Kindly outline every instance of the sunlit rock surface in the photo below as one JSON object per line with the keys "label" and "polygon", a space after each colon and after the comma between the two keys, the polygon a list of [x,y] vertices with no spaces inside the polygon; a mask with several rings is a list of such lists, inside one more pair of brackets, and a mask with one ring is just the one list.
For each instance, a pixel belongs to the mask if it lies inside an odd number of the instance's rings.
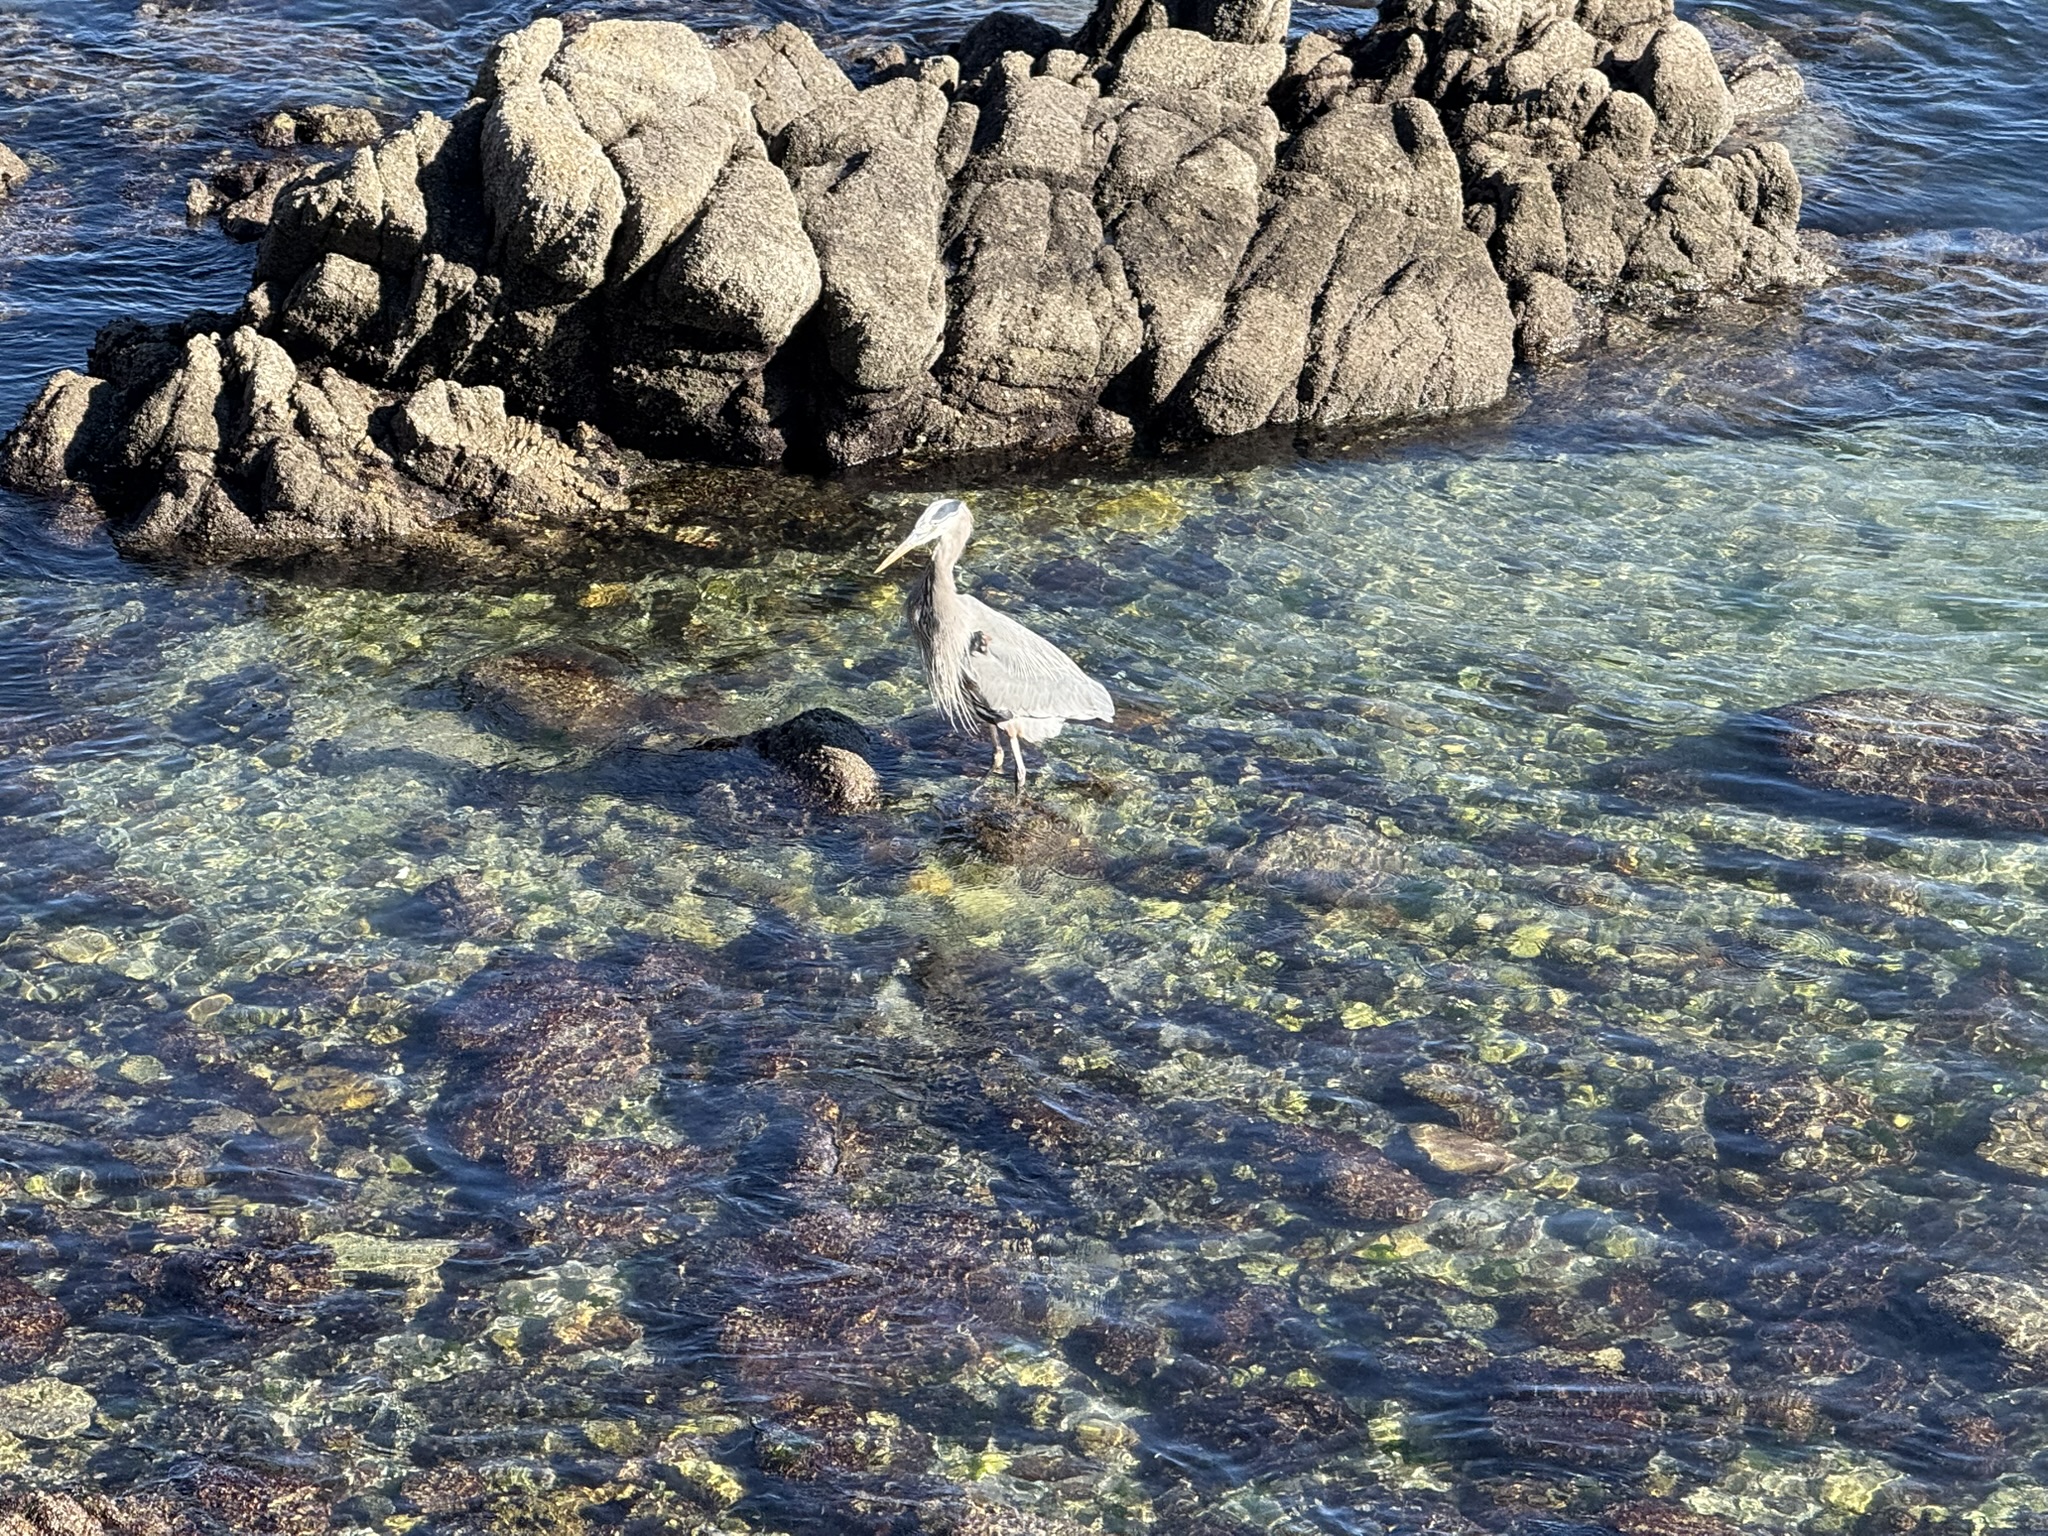
{"label": "sunlit rock surface", "polygon": [[[1659,313],[1717,293],[1752,294],[1814,278],[1799,239],[1800,182],[1782,145],[1734,129],[1788,95],[1789,63],[1722,39],[1748,87],[1739,103],[1707,39],[1660,0],[1391,5],[1359,36],[1307,35],[1288,47],[1286,6],[1143,6],[1107,0],[1071,40],[1009,13],[988,18],[950,55],[890,58],[858,84],[793,26],[704,38],[680,22],[540,20],[491,48],[467,101],[281,185],[274,170],[195,181],[188,209],[261,236],[252,289],[240,313],[103,336],[85,374],[61,373],[27,414],[0,468],[16,488],[91,497],[133,552],[212,555],[403,538],[442,518],[579,520],[624,494],[608,442],[667,457],[820,467],[1097,439],[1200,440],[1266,428],[1447,415],[1500,401],[1516,357],[1549,362],[1582,346],[1610,302]],[[380,125],[281,115],[264,127],[279,144],[372,137]]]}

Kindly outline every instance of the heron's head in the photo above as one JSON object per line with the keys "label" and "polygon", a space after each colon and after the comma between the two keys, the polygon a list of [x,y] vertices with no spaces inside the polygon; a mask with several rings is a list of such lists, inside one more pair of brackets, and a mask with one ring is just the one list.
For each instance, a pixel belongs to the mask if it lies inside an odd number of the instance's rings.
{"label": "heron's head", "polygon": [[876,568],[877,575],[913,550],[935,541],[956,528],[971,527],[971,514],[966,502],[957,499],[947,498],[934,501],[927,506],[907,536]]}

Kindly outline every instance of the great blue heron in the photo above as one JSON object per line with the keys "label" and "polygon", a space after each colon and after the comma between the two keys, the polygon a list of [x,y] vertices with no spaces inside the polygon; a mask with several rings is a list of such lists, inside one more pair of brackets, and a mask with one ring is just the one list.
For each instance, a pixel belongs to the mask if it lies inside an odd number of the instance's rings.
{"label": "great blue heron", "polygon": [[908,535],[877,567],[877,574],[922,544],[935,544],[930,565],[911,585],[905,610],[922,655],[935,702],[952,726],[966,733],[986,729],[994,748],[993,772],[1001,773],[1004,765],[1003,736],[1008,736],[1020,793],[1026,781],[1022,742],[1041,743],[1059,735],[1068,721],[1113,720],[1114,704],[1108,692],[1047,639],[955,587],[954,569],[974,529],[971,511],[962,500],[940,499],[928,505]]}

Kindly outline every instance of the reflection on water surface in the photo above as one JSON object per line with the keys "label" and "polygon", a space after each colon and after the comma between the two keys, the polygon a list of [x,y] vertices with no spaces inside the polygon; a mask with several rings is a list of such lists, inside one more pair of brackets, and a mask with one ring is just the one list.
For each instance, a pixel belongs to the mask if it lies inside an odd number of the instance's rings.
{"label": "reflection on water surface", "polygon": [[[237,1530],[766,1532],[1986,1531],[2048,1520],[2038,1374],[2047,1358],[2047,856],[2037,838],[1966,831],[1794,784],[1743,731],[1752,712],[1839,688],[1895,688],[2043,713],[2044,272],[2037,239],[1904,232],[1845,246],[1843,282],[1797,310],[1744,310],[1532,383],[1488,420],[1418,438],[981,481],[970,578],[1106,676],[1126,708],[1117,730],[1062,737],[1051,776],[1022,808],[925,716],[893,585],[867,577],[885,530],[945,483],[817,490],[817,535],[780,554],[652,540],[457,580],[149,571],[7,501],[0,552],[0,1471],[23,1487],[104,1492],[107,1530],[172,1515]],[[106,314],[232,298],[245,258],[169,220],[184,176],[295,80],[398,108],[441,99],[508,17],[16,11],[5,47],[37,69],[0,134],[52,160],[8,222],[6,412]],[[880,812],[834,819],[674,746],[814,706],[883,724],[892,796]],[[517,735],[462,681],[481,658],[578,646],[673,727]],[[1854,148],[1815,182],[1903,227],[1943,222]],[[1867,114],[1862,31],[1806,27],[1816,93]],[[843,35],[896,30],[894,14],[827,18]]]}

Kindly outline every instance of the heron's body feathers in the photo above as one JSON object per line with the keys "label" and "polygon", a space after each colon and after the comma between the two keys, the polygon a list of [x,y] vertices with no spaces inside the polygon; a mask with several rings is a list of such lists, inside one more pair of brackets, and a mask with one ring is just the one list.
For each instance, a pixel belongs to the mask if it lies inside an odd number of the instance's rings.
{"label": "heron's body feathers", "polygon": [[1040,730],[1020,729],[1020,734],[1033,741],[1049,739],[1068,721],[1113,720],[1114,703],[1106,688],[1088,675],[1060,649],[1028,627],[965,593],[960,598],[972,630],[963,667],[965,686],[979,719],[995,725],[1013,720]]}
{"label": "heron's body feathers", "polygon": [[[954,569],[972,530],[972,516],[963,503],[935,502],[885,566],[919,543],[935,544],[933,560],[911,585],[905,611],[924,660],[935,703],[954,728],[967,732],[1001,731],[1015,738],[1038,743],[1056,737],[1070,721],[1114,719],[1113,697],[1052,642],[955,586]],[[1020,789],[1023,771],[1021,747],[1017,752]]]}

